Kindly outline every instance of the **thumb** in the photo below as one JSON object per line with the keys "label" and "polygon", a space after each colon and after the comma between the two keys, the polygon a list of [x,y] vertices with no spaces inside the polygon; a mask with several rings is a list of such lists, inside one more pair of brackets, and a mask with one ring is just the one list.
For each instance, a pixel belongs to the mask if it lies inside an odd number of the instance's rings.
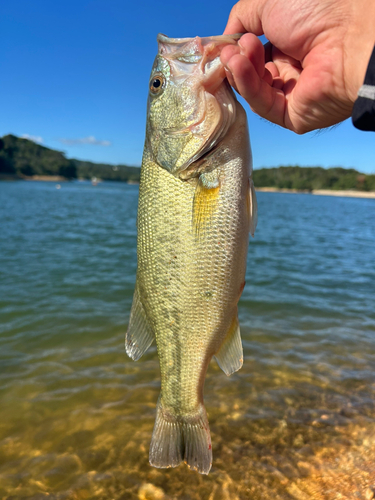
{"label": "thumb", "polygon": [[226,27],[223,34],[232,34],[249,32],[259,36],[264,34],[262,25],[261,16],[266,0],[249,0],[251,1],[242,0],[234,5],[230,13]]}

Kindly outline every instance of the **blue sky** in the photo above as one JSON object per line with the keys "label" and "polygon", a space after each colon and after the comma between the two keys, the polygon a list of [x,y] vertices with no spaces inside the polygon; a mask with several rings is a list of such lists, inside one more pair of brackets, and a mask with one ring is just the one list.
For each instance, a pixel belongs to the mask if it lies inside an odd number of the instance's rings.
{"label": "blue sky", "polygon": [[[164,0],[160,2],[105,0],[33,0],[3,0],[0,19],[1,77],[1,90],[0,135],[11,134],[34,137],[48,147],[64,151],[67,156],[99,162],[140,165],[144,139],[149,73],[157,50],[156,35],[161,32],[174,37],[221,35],[234,2],[222,0],[213,2]],[[361,171],[375,173],[375,134],[356,131],[349,120],[331,129],[299,136],[269,123],[253,114],[246,105],[255,167],[286,165],[310,165],[354,167]]]}

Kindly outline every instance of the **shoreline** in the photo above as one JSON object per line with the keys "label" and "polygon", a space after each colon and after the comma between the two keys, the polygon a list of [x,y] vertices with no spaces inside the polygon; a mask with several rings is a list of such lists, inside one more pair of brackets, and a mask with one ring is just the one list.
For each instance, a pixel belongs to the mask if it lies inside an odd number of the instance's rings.
{"label": "shoreline", "polygon": [[30,176],[26,177],[25,175],[24,179],[20,180],[33,181],[54,182],[65,182],[69,180],[65,177],[56,175],[57,176],[55,176],[35,175],[34,176]]}
{"label": "shoreline", "polygon": [[289,193],[298,194],[309,194],[321,196],[328,196],[347,197],[362,198],[375,199],[375,191],[369,191],[347,190],[337,190],[319,189],[310,191],[308,190],[302,190],[282,188],[266,187],[259,188],[255,188],[256,191],[261,192]]}
{"label": "shoreline", "polygon": [[[345,197],[375,199],[375,191],[343,190],[334,190],[326,189],[306,190],[270,187],[255,187],[256,192],[303,194],[308,194],[320,196],[328,196]],[[44,176],[40,175],[19,177],[11,175],[0,175],[0,181],[31,181],[54,182],[66,182],[70,180],[61,176]],[[112,180],[116,182],[124,182],[130,185],[135,184],[139,184],[139,181],[130,180],[128,181],[117,181],[114,179]],[[70,179],[73,181],[81,181],[83,180],[90,181],[93,179],[83,179]],[[97,182],[106,182],[101,179]]]}

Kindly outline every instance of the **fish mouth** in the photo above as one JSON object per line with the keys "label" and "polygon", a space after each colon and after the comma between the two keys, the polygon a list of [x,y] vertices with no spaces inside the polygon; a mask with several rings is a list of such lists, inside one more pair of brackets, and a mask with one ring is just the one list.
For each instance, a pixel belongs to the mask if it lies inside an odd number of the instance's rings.
{"label": "fish mouth", "polygon": [[160,33],[157,36],[157,41],[163,43],[167,43],[173,45],[184,44],[192,41],[197,38],[201,40],[202,46],[212,42],[229,43],[233,42],[237,42],[243,35],[243,33],[241,33],[230,35],[222,35],[203,37],[197,37],[175,38],[171,38],[164,34]]}
{"label": "fish mouth", "polygon": [[157,36],[158,47],[160,55],[169,59],[176,60],[185,63],[191,63],[195,64],[202,60],[206,62],[211,60],[212,61],[219,55],[224,45],[235,45],[243,34],[223,35],[200,37],[199,36],[187,38],[170,38],[163,34],[159,33]]}

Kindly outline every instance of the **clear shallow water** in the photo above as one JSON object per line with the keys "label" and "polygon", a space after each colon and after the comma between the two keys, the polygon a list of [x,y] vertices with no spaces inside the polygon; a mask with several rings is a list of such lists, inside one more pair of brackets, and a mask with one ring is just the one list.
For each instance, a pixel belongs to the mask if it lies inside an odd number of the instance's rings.
{"label": "clear shallow water", "polygon": [[205,499],[314,499],[365,498],[366,489],[375,483],[375,200],[313,196],[301,194],[258,193],[259,226],[249,248],[247,282],[240,304],[240,320],[245,356],[243,369],[228,379],[213,362],[206,379],[205,400],[211,426],[214,460],[211,474],[205,478],[182,466],[172,470],[157,470],[148,466],[148,451],[159,388],[159,370],[155,346],[136,364],[124,353],[124,338],[131,304],[136,266],[136,215],[138,187],[119,183],[64,183],[58,191],[53,183],[23,182],[0,184],[0,499]]}

